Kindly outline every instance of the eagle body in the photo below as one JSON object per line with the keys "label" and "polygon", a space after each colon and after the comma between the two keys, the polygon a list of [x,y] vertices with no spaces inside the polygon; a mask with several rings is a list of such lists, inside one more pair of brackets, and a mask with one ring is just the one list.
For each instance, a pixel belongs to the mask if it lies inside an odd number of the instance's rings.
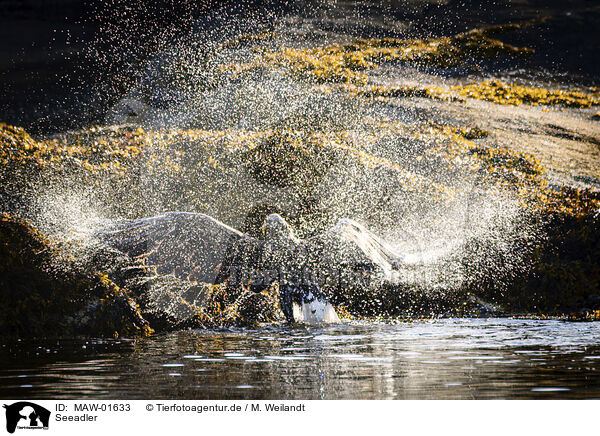
{"label": "eagle body", "polygon": [[288,322],[302,321],[310,324],[340,321],[330,303],[331,284],[341,277],[359,273],[362,281],[373,282],[392,280],[401,262],[401,257],[382,240],[355,221],[346,218],[341,220],[327,232],[307,239],[299,239],[287,222],[278,214],[267,215],[262,228],[264,239],[251,237],[205,214],[182,212],[170,212],[155,217],[112,222],[97,232],[97,237],[102,243],[131,257],[145,257],[147,264],[154,267],[159,275],[172,274],[183,280],[213,284],[227,283],[246,286],[258,293],[278,281],[281,309]]}

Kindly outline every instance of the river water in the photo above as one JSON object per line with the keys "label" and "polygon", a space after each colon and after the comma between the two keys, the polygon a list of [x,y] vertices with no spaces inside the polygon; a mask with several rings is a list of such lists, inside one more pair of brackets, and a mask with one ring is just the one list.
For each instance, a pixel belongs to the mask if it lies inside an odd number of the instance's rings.
{"label": "river water", "polygon": [[319,328],[268,326],[258,330],[182,331],[137,340],[52,340],[4,344],[0,353],[0,396],[5,398],[186,399],[569,399],[600,398],[600,323],[571,323],[554,320],[489,319],[446,319],[397,323],[353,322]]}

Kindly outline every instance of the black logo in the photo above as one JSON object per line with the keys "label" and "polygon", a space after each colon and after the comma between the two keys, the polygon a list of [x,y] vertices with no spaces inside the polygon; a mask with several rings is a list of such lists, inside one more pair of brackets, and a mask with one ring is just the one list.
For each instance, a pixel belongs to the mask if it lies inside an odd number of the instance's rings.
{"label": "black logo", "polygon": [[9,433],[13,433],[17,427],[20,429],[48,429],[50,415],[50,411],[43,407],[31,402],[22,401],[9,405],[2,406],[6,409],[6,428]]}

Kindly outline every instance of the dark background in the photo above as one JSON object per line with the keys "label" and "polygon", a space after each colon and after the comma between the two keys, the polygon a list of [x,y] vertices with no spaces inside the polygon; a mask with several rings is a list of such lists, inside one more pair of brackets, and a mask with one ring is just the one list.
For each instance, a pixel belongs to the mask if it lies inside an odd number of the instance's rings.
{"label": "dark background", "polygon": [[[319,7],[302,2],[211,0],[205,1],[79,0],[0,0],[0,121],[21,126],[33,133],[46,133],[101,123],[106,110],[136,79],[143,61],[158,49],[161,41],[179,38],[190,32],[194,21],[216,9],[223,8],[247,11],[274,8],[280,13],[319,13]],[[556,0],[517,0],[481,1],[459,0],[408,0],[382,2],[377,7],[382,14],[409,23],[406,36],[428,36],[453,33],[485,24],[504,23],[533,18],[550,17],[545,23],[505,37],[508,42],[536,48],[536,55],[526,61],[526,67],[552,71],[580,83],[597,84],[600,73],[600,2],[593,0],[560,1]],[[350,5],[341,4],[348,14],[369,13],[373,6],[356,2]]]}
{"label": "dark background", "polygon": [[174,37],[190,28],[193,19],[225,4],[227,0],[193,1],[153,1],[47,0],[0,0],[0,121],[22,126],[35,133],[68,129],[101,122],[105,110],[135,79],[141,62],[156,49],[159,41],[168,33]]}

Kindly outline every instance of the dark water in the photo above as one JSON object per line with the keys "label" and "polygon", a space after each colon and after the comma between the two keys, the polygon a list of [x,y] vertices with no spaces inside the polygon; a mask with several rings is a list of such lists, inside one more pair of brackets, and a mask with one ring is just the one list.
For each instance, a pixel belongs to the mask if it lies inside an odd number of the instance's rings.
{"label": "dark water", "polygon": [[475,319],[448,319],[435,321],[392,324],[376,323],[354,323],[322,328],[304,328],[266,327],[260,330],[202,331],[176,332],[142,340],[75,340],[40,343],[23,342],[2,345],[0,372],[0,398],[61,398],[260,399],[489,399],[509,398],[532,399],[600,398],[600,323],[569,323],[551,320]]}

